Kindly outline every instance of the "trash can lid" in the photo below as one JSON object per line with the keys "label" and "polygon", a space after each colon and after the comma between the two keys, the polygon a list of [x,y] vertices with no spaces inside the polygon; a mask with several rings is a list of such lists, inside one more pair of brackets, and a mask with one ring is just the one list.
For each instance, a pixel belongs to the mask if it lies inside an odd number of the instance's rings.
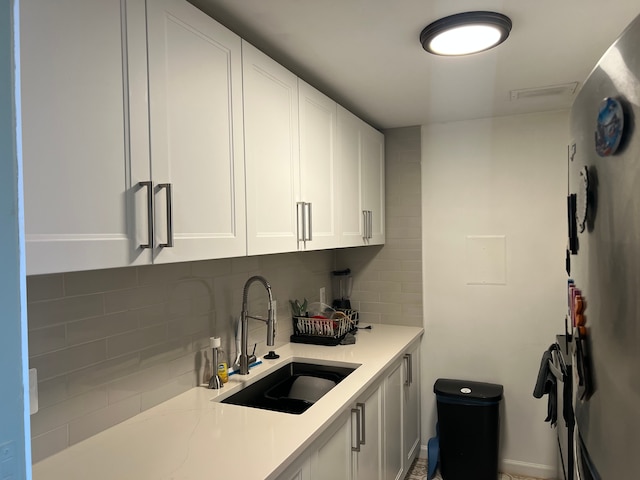
{"label": "trash can lid", "polygon": [[470,398],[482,401],[498,401],[502,398],[503,390],[503,386],[498,384],[451,379],[447,379],[439,378],[434,385],[434,392],[437,396],[441,396],[447,398]]}

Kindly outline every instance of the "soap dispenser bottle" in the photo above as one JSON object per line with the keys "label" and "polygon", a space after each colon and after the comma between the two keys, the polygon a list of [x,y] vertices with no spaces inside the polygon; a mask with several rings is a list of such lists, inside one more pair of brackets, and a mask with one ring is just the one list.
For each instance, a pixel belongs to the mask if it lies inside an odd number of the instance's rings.
{"label": "soap dispenser bottle", "polygon": [[212,350],[212,366],[213,374],[209,382],[208,387],[210,389],[219,389],[224,386],[222,381],[218,373],[219,355],[220,341],[220,337],[210,337],[210,343]]}

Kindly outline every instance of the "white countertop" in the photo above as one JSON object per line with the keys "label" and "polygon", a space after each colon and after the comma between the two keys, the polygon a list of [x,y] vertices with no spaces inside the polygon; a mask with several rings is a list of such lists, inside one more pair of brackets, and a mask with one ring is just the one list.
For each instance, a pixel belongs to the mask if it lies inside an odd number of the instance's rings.
{"label": "white countertop", "polygon": [[[197,387],[35,464],[32,477],[37,480],[120,480],[197,479],[208,478],[258,480],[275,478],[299,455],[346,409],[374,382],[375,378],[400,357],[410,344],[417,342],[423,332],[423,328],[374,325],[372,330],[359,330],[355,345],[331,347],[299,344],[288,344],[278,349],[279,360],[267,360],[253,368],[248,376],[233,375],[221,390],[213,390]],[[220,403],[212,400],[219,396],[225,397],[240,389],[243,383],[251,383],[293,359],[313,359],[343,363],[362,364],[358,368],[300,416]]]}

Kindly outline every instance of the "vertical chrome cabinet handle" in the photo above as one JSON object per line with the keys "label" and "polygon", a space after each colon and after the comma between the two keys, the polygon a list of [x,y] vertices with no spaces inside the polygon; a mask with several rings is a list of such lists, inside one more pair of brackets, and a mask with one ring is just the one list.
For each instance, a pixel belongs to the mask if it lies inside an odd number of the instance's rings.
{"label": "vertical chrome cabinet handle", "polygon": [[363,215],[363,239],[366,239],[367,237],[367,228],[368,224],[367,215],[367,211],[365,210],[362,211]]}
{"label": "vertical chrome cabinet handle", "polygon": [[351,448],[353,452],[360,452],[360,444],[361,446],[360,439],[361,424],[360,415],[360,410],[357,408],[353,408],[352,410],[351,408],[351,413],[356,415],[356,445],[354,448],[353,443],[353,431],[352,434],[352,446]]}
{"label": "vertical chrome cabinet handle", "polygon": [[369,226],[368,233],[369,231],[368,237],[370,240],[373,236],[373,213],[370,209],[368,212],[369,216]]}
{"label": "vertical chrome cabinet handle", "polygon": [[366,437],[366,433],[365,408],[365,404],[363,403],[358,403],[356,404],[357,408],[361,410],[361,433],[360,442],[359,440],[360,445],[365,445]]}
{"label": "vertical chrome cabinet handle", "polygon": [[145,249],[149,248],[149,249],[153,248],[154,229],[153,208],[153,185],[151,181],[144,181],[138,183],[139,188],[147,188],[147,214],[148,228],[147,232],[148,236],[148,243],[144,244],[140,244],[140,248]]}
{"label": "vertical chrome cabinet handle", "polygon": [[297,234],[297,238],[298,242],[303,242],[306,240],[305,225],[306,221],[305,208],[305,202],[296,202],[296,214]]}
{"label": "vertical chrome cabinet handle", "polygon": [[403,357],[406,363],[406,373],[405,384],[406,386],[410,386],[413,382],[412,373],[412,355],[410,354],[405,354]]}
{"label": "vertical chrome cabinet handle", "polygon": [[160,189],[164,188],[166,192],[166,210],[167,232],[167,243],[159,244],[159,247],[174,247],[173,240],[173,229],[172,196],[172,185],[169,183],[157,184]]}
{"label": "vertical chrome cabinet handle", "polygon": [[313,238],[312,233],[313,232],[312,211],[312,203],[306,203],[308,210],[308,235],[307,240],[312,242]]}

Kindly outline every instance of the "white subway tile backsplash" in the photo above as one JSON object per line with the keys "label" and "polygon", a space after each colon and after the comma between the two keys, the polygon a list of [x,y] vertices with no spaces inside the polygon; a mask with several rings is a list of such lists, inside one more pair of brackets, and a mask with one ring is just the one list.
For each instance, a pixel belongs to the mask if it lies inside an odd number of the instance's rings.
{"label": "white subway tile backsplash", "polygon": [[98,316],[104,313],[103,297],[99,294],[74,297],[70,297],[47,301],[34,302],[29,304],[28,313],[28,325],[30,330],[61,324],[74,320]]}
{"label": "white subway tile backsplash", "polygon": [[140,369],[144,369],[159,364],[165,364],[178,358],[183,357],[188,354],[197,352],[199,349],[194,346],[195,344],[200,345],[204,344],[209,345],[209,338],[203,336],[196,344],[192,337],[185,337],[177,339],[171,339],[167,342],[143,350],[139,353],[140,361]]}
{"label": "white subway tile backsplash", "polygon": [[418,272],[422,273],[422,262],[420,261],[413,261],[407,260],[409,261],[402,261],[401,264],[401,268],[403,271],[412,272]]}
{"label": "white subway tile backsplash", "polygon": [[401,292],[406,293],[411,293],[420,294],[420,295],[422,299],[423,290],[423,286],[421,282],[404,282],[402,283],[401,284]]}
{"label": "white subway tile backsplash", "polygon": [[147,390],[155,389],[161,385],[167,380],[169,376],[165,370],[164,365],[158,365],[140,371],[112,382],[108,386],[108,403],[111,404],[117,403],[127,398],[138,395]]}
{"label": "white subway tile backsplash", "polygon": [[377,303],[361,302],[360,305],[361,312],[381,314],[394,314],[401,315],[402,311],[402,304],[386,303]]}
{"label": "white subway tile backsplash", "polygon": [[191,263],[192,274],[194,278],[198,278],[202,277],[206,278],[221,277],[219,276],[226,277],[232,273],[231,266],[231,259],[220,259],[218,260],[209,260],[194,262]]}
{"label": "white subway tile backsplash", "polygon": [[68,374],[66,380],[69,395],[76,395],[102,386],[117,379],[138,371],[140,367],[140,356],[136,353],[101,362],[97,364]]}
{"label": "white subway tile backsplash", "polygon": [[360,280],[357,286],[357,291],[354,286],[354,291],[373,292],[381,293],[396,292],[401,292],[401,283],[394,281],[364,281]]}
{"label": "white subway tile backsplash", "polygon": [[113,336],[107,339],[107,358],[112,358],[140,351],[148,347],[165,342],[168,338],[168,329],[167,325],[158,325]]}
{"label": "white subway tile backsplash", "polygon": [[63,283],[63,274],[55,274],[53,275],[40,275],[27,277],[28,302],[32,302],[55,299],[63,297],[64,292]]}
{"label": "white subway tile backsplash", "polygon": [[65,325],[56,325],[56,326],[34,330],[30,331],[28,335],[29,351],[31,356],[39,355],[63,348],[66,346],[66,330]]}
{"label": "white subway tile backsplash", "polygon": [[72,421],[69,424],[69,445],[72,445],[140,413],[140,396],[135,396],[116,403]]}
{"label": "white subway tile backsplash", "polygon": [[241,273],[249,273],[257,271],[260,269],[258,257],[253,256],[251,257],[240,257],[231,259],[231,267],[232,273],[236,274]]}
{"label": "white subway tile backsplash", "polygon": [[168,287],[164,285],[145,286],[116,292],[104,293],[105,313],[111,313],[125,311],[132,309],[145,307],[151,305],[164,303],[168,297],[167,294]]}
{"label": "white subway tile backsplash", "polygon": [[[156,325],[166,323],[173,317],[166,304],[163,303],[141,308],[130,311],[137,316],[140,328],[142,328]],[[179,310],[174,314],[179,315],[184,315],[189,309],[189,301],[185,300],[181,304],[182,311]]]}
{"label": "white subway tile backsplash", "polygon": [[71,398],[66,401],[46,408],[42,408],[35,414],[31,416],[31,431],[34,436],[40,435],[60,427],[67,424],[72,420],[83,416],[107,406],[107,394],[106,389],[102,388],[87,392],[87,393]]}
{"label": "white subway tile backsplash", "polygon": [[137,329],[138,325],[137,315],[135,311],[128,311],[119,313],[66,323],[67,343],[70,346],[88,342],[109,337],[129,331]]}
{"label": "white subway tile backsplash", "polygon": [[151,265],[138,267],[138,281],[140,286],[153,285],[158,285],[177,282],[177,281],[191,278],[191,263],[173,263],[169,264]]}
{"label": "white subway tile backsplash", "polygon": [[64,401],[69,397],[67,390],[66,377],[65,376],[43,381],[39,379],[38,384],[38,403],[40,410]]}
{"label": "white subway tile backsplash", "polygon": [[106,340],[102,340],[93,342],[33,357],[30,360],[30,368],[37,368],[38,372],[38,378],[43,381],[84,367],[96,364],[106,359]]}
{"label": "white subway tile backsplash", "polygon": [[209,331],[210,324],[213,316],[209,314],[192,317],[185,317],[168,323],[168,338],[177,338],[191,335],[203,331]]}
{"label": "white subway tile backsplash", "polygon": [[195,377],[193,372],[188,372],[165,383],[152,390],[141,393],[141,410],[146,410],[155,406],[186,391],[195,386]]}
{"label": "white subway tile backsplash", "polygon": [[65,295],[69,296],[84,295],[94,293],[99,293],[132,288],[137,285],[137,276],[135,268],[119,268],[94,271],[68,272],[64,274]]}
{"label": "white subway tile backsplash", "polygon": [[63,450],[69,446],[68,424],[63,426],[39,436],[32,436],[31,443],[31,448],[32,462],[35,463]]}

